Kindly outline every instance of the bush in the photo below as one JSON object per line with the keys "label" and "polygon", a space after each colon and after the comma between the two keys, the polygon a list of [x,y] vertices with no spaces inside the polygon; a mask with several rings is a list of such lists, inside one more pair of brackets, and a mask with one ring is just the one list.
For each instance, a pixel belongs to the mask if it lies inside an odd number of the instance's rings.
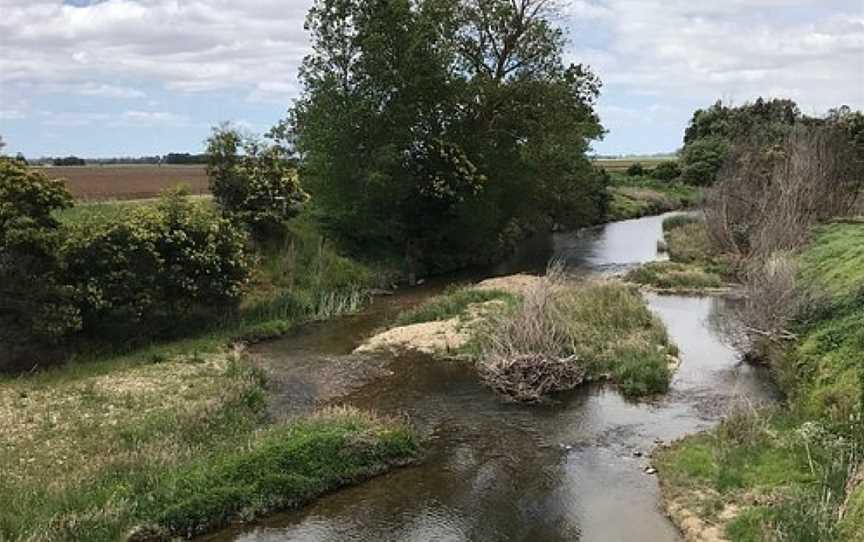
{"label": "bush", "polygon": [[706,138],[695,141],[687,146],[682,154],[683,167],[681,173],[682,180],[687,183],[699,186],[706,186],[713,183],[722,165],[728,151],[728,144],[721,138]]}
{"label": "bush", "polygon": [[176,319],[188,319],[196,310],[211,314],[234,310],[238,302],[249,274],[249,264],[245,250],[245,236],[242,231],[204,206],[192,203],[180,191],[163,195],[158,205],[136,208],[126,215],[110,221],[82,221],[70,226],[61,253],[66,279],[74,289],[77,303],[82,312],[84,329],[91,332],[103,326],[119,326],[127,331],[145,324],[138,332],[147,333],[158,330],[145,328],[154,325],[176,327]]}
{"label": "bush", "polygon": [[698,216],[691,214],[677,214],[665,218],[662,224],[662,228],[665,234],[674,229],[690,224],[699,223],[704,223],[704,220]]}
{"label": "bush", "polygon": [[80,315],[70,299],[70,291],[61,280],[59,263],[56,257],[56,249],[60,241],[59,225],[52,215],[54,211],[71,206],[71,197],[61,181],[48,179],[43,173],[34,171],[14,161],[0,159],[0,344],[4,355],[0,355],[0,369],[15,363],[19,357],[25,358],[34,349],[54,344],[67,334],[79,329]]}
{"label": "bush", "polygon": [[681,169],[677,161],[665,161],[658,164],[654,169],[651,174],[652,177],[659,180],[670,181],[674,180],[681,176]]}
{"label": "bush", "polygon": [[207,172],[210,179],[210,189],[225,216],[247,226],[257,240],[266,240],[278,236],[284,232],[285,221],[299,213],[299,205],[308,198],[301,188],[298,176],[286,151],[280,146],[267,144],[243,135],[228,126],[224,125],[214,129],[208,143],[208,161]]}
{"label": "bush", "polygon": [[630,177],[643,176],[646,174],[646,170],[641,163],[635,162],[628,167],[626,171],[626,175]]}

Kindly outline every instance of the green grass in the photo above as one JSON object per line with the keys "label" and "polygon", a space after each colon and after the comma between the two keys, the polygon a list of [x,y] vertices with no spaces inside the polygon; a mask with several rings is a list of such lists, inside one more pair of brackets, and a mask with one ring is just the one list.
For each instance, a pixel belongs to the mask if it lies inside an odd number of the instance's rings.
{"label": "green grass", "polygon": [[841,539],[851,542],[860,542],[864,541],[864,513],[864,485],[861,485],[852,493],[847,504],[847,508],[843,519],[838,526]]}
{"label": "green grass", "polygon": [[864,224],[832,224],[818,229],[811,244],[802,254],[800,260],[800,273],[802,282],[810,288],[819,292],[823,292],[833,297],[850,297],[864,291]]}
{"label": "green grass", "polygon": [[193,353],[168,359],[154,357],[148,364],[131,365],[127,362],[89,366],[83,372],[63,368],[28,378],[6,379],[0,382],[0,416],[5,442],[0,448],[0,540],[118,540],[134,528],[145,527],[152,533],[182,537],[279,509],[299,505],[323,492],[369,476],[414,457],[418,446],[410,429],[402,421],[380,418],[349,409],[330,410],[287,424],[271,424],[265,413],[265,378],[242,354],[222,352],[214,354]]}
{"label": "green grass", "polygon": [[704,218],[690,214],[677,214],[672,216],[667,217],[663,220],[662,227],[664,233],[686,225],[704,223]]}
{"label": "green grass", "polygon": [[[0,375],[0,532],[0,540],[119,540],[132,529],[164,537],[185,536],[304,502],[325,491],[367,477],[414,457],[417,444],[405,423],[348,410],[332,411],[286,424],[273,424],[265,414],[266,392],[264,374],[240,353],[225,346],[239,341],[253,342],[281,335],[301,322],[329,318],[358,310],[367,301],[366,289],[381,280],[381,273],[345,257],[320,236],[313,222],[303,215],[293,222],[284,242],[259,248],[252,286],[238,313],[179,332],[179,339],[119,345],[103,341],[83,344],[64,366],[17,377]],[[152,202],[86,204],[60,214],[63,223],[111,220],[133,206],[148,205]]]}
{"label": "green grass", "polygon": [[618,174],[612,174],[612,182],[608,188],[612,197],[608,216],[608,220],[624,220],[696,206],[701,199],[701,192],[698,188],[675,182],[666,182],[640,177],[629,177]]}
{"label": "green grass", "polygon": [[664,238],[664,245],[669,255],[670,261],[664,262],[650,262],[628,272],[624,280],[665,290],[683,292],[704,290],[722,287],[724,283],[732,274],[730,268],[726,262],[715,254],[704,221],[701,217],[689,215],[677,215],[665,218],[663,224]]}
{"label": "green grass", "polygon": [[395,321],[395,326],[403,326],[417,323],[447,320],[452,318],[464,316],[470,305],[483,303],[499,299],[509,305],[517,304],[517,296],[504,291],[487,289],[478,289],[470,287],[453,286],[448,288],[441,294],[416,307],[403,312],[398,315]]}
{"label": "green grass", "polygon": [[[864,462],[864,298],[861,294],[864,277],[864,224],[833,224],[817,229],[810,244],[799,254],[799,287],[811,293],[816,303],[794,327],[799,340],[775,351],[770,361],[777,374],[787,375],[779,381],[787,395],[787,406],[777,414],[758,410],[747,417],[736,417],[709,432],[687,438],[658,453],[656,459],[664,487],[674,497],[690,500],[690,507],[711,521],[705,502],[717,498],[726,503],[748,503],[726,526],[726,535],[732,540],[861,541],[864,537],[864,484],[856,487],[847,495],[848,478]],[[846,516],[838,522],[838,510],[848,498]]]}
{"label": "green grass", "polygon": [[676,290],[683,291],[716,288],[723,286],[723,281],[720,275],[707,271],[702,266],[675,262],[650,262],[628,272],[625,276],[625,280],[666,290]]}

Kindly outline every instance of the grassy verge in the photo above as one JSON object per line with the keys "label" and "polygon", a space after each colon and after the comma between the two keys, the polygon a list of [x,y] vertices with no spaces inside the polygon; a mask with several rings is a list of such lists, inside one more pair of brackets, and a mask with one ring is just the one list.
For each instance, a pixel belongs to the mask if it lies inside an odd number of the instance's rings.
{"label": "grassy verge", "polygon": [[609,190],[612,197],[608,217],[610,221],[631,219],[696,206],[701,198],[701,193],[698,188],[676,182],[669,182],[659,181],[647,178],[631,177],[613,173]]}
{"label": "grassy verge", "polygon": [[699,266],[674,262],[651,262],[629,272],[626,276],[626,280],[640,284],[647,285],[666,291],[695,291],[723,287],[723,282],[720,276],[714,273],[710,273]]}
{"label": "grassy verge", "polygon": [[669,255],[670,261],[647,263],[629,272],[625,277],[627,281],[670,292],[700,292],[721,288],[727,283],[731,274],[728,264],[721,258],[714,255],[703,218],[687,215],[678,215],[665,218],[663,225],[665,247]]}
{"label": "grassy verge", "polygon": [[413,435],[403,423],[350,410],[330,410],[287,425],[274,425],[265,417],[265,378],[239,351],[208,354],[193,354],[136,365],[128,359],[89,367],[85,370],[59,369],[31,377],[0,380],[0,426],[3,436],[0,457],[0,540],[117,540],[134,531],[165,536],[186,536],[217,527],[229,521],[249,519],[270,510],[297,505],[321,493],[412,458],[417,448]]}
{"label": "grassy verge", "polygon": [[[714,431],[686,438],[656,454],[655,458],[668,499],[682,501],[707,524],[717,524],[730,540],[770,540],[823,541],[864,539],[864,468],[864,426],[861,419],[864,406],[864,250],[864,225],[836,224],[820,228],[811,243],[798,258],[798,287],[819,301],[795,326],[796,342],[772,349],[771,366],[782,377],[778,381],[787,396],[787,407],[778,412],[757,410],[733,414]],[[720,513],[733,507],[734,514]]]}

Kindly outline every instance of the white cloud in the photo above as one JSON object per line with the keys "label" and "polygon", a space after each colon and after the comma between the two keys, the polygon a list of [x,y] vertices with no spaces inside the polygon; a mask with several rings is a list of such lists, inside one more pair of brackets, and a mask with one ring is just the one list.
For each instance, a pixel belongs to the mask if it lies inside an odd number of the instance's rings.
{"label": "white cloud", "polygon": [[188,117],[168,112],[128,110],[122,113],[116,114],[89,112],[61,112],[39,111],[42,125],[57,127],[78,127],[98,125],[108,127],[143,127],[166,126],[181,126],[189,124],[190,120]]}
{"label": "white cloud", "polygon": [[800,101],[803,108],[823,110],[842,103],[864,108],[864,6],[859,1],[761,0],[691,1],[679,0],[596,0],[574,3],[579,7],[570,19],[575,29],[596,26],[598,15],[606,35],[603,46],[582,49],[577,43],[571,54],[573,60],[586,60],[593,65],[608,88],[660,98],[684,98],[710,100],[725,96],[744,101],[760,96],[789,96]]}
{"label": "white cloud", "polygon": [[[21,95],[55,85],[87,85],[94,81],[131,80],[155,81],[170,89],[182,92],[196,92],[223,89],[248,89],[250,96],[260,93],[259,84],[294,85],[298,66],[308,49],[303,23],[310,1],[258,0],[188,0],[109,0],[81,7],[63,4],[61,0],[0,0],[4,17],[0,21],[0,83],[4,91]],[[119,98],[143,97],[138,90],[98,82],[88,94]]]}
{"label": "white cloud", "polygon": [[[190,118],[160,110],[170,109],[170,96],[157,101],[146,89],[165,89],[174,94],[211,93],[218,101],[217,91],[228,90],[245,96],[249,108],[278,103],[283,108],[299,93],[297,70],[310,45],[302,24],[312,0],[105,0],[78,7],[55,0],[0,0],[0,119],[34,119],[59,126],[103,125],[108,126],[192,126]],[[695,103],[706,105],[719,98],[742,102],[761,95],[791,97],[808,113],[818,113],[841,103],[864,109],[864,4],[857,0],[560,0],[563,20],[570,30],[569,60],[591,64],[605,84],[605,95],[601,100],[603,120],[613,130],[606,142],[612,144],[621,132],[634,128],[650,135],[652,126],[679,134]],[[76,109],[59,105],[31,106],[37,96],[53,93],[113,100],[136,100],[125,114],[65,113],[41,115],[37,109]],[[197,119],[202,125],[220,120]]]}
{"label": "white cloud", "polygon": [[77,89],[77,93],[87,96],[91,96],[115,98],[129,99],[146,97],[145,93],[136,89],[127,87],[104,84],[89,83],[81,86]]}
{"label": "white cloud", "polygon": [[160,125],[175,126],[181,126],[189,123],[189,117],[168,112],[154,111],[148,111],[128,110],[118,117],[113,118],[108,122],[108,126],[112,126],[121,127],[125,126],[130,127],[147,127]]}

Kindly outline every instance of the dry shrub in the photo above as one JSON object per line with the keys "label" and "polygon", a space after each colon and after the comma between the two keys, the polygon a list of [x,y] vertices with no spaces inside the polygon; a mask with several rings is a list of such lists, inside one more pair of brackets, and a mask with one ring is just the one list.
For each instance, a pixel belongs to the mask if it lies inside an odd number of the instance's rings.
{"label": "dry shrub", "polygon": [[642,396],[666,391],[670,377],[669,356],[673,352],[662,324],[650,311],[636,289],[611,281],[589,281],[569,283],[560,266],[553,266],[545,277],[523,295],[522,304],[493,316],[480,331],[478,341],[480,352],[477,368],[482,378],[493,388],[517,400],[533,402],[550,393],[574,388],[586,378],[610,378],[626,396]]}
{"label": "dry shrub", "polygon": [[574,356],[565,354],[569,338],[565,325],[567,318],[562,306],[556,299],[564,289],[567,278],[560,264],[553,264],[545,277],[525,292],[520,307],[516,310],[498,314],[491,319],[483,335],[483,347],[478,369],[481,376],[488,384],[500,392],[521,401],[536,401],[551,392],[572,388],[582,382],[586,369]]}
{"label": "dry shrub", "polygon": [[845,131],[830,125],[801,125],[790,129],[779,145],[772,146],[754,138],[732,148],[718,175],[717,182],[706,191],[705,212],[710,234],[723,251],[744,259],[765,257],[778,250],[794,250],[805,242],[810,229],[814,224],[853,211],[864,181],[860,152]]}
{"label": "dry shrub", "polygon": [[738,272],[749,296],[741,313],[743,337],[763,355],[770,344],[795,337],[789,330],[789,323],[813,304],[813,294],[796,287],[796,269],[793,253],[807,242],[809,233],[815,224],[853,212],[864,182],[861,150],[842,128],[829,124],[805,124],[790,128],[779,145],[771,145],[757,139],[751,139],[734,147],[719,173],[716,184],[706,191],[705,206],[706,223],[710,237],[720,250],[738,260]]}
{"label": "dry shrub", "polygon": [[793,255],[787,252],[776,252],[762,260],[752,261],[744,272],[744,282],[746,293],[745,303],[739,315],[748,332],[774,340],[795,338],[788,329],[790,324],[803,310],[809,303],[808,296],[796,286],[797,265]]}

